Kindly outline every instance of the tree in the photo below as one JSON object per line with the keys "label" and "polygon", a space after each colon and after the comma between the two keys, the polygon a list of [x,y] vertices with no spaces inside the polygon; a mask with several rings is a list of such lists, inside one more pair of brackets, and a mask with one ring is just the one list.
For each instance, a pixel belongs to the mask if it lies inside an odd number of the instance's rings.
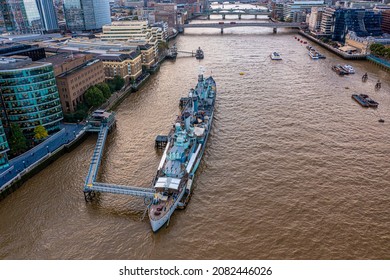
{"label": "tree", "polygon": [[382,44],[374,43],[370,46],[370,51],[375,55],[385,57],[386,57],[388,52],[387,48]]}
{"label": "tree", "polygon": [[124,79],[120,76],[116,75],[110,82],[109,80],[109,85],[111,84],[110,88],[114,88],[116,91],[121,89],[124,85],[125,83]]}
{"label": "tree", "polygon": [[23,153],[27,148],[27,141],[21,129],[17,124],[13,123],[12,125],[11,123],[11,135],[9,143],[10,144],[11,154],[16,155]]}
{"label": "tree", "polygon": [[48,133],[46,129],[41,125],[37,126],[34,130],[35,136],[34,135],[35,140],[40,140],[45,138],[48,137]]}
{"label": "tree", "polygon": [[107,83],[103,83],[105,82],[98,84],[95,86],[102,92],[104,97],[107,99],[111,96],[111,90]]}
{"label": "tree", "polygon": [[168,49],[169,47],[168,43],[167,42],[163,42],[161,40],[158,44],[159,51],[163,51]]}
{"label": "tree", "polygon": [[138,20],[138,16],[136,15],[134,16],[133,16],[132,20]]}
{"label": "tree", "polygon": [[101,90],[99,90],[96,86],[92,86],[86,91],[85,95],[85,99],[88,105],[90,106],[97,107],[104,103],[106,99],[103,94]]}

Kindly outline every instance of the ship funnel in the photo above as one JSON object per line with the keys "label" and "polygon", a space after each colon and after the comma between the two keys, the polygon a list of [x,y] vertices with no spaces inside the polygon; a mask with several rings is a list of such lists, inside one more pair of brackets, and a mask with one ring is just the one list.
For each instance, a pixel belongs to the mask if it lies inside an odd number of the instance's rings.
{"label": "ship funnel", "polygon": [[193,99],[193,112],[196,113],[198,112],[198,98],[196,97],[194,98]]}
{"label": "ship funnel", "polygon": [[191,119],[191,114],[189,112],[185,112],[183,115],[184,123],[185,121],[185,126],[186,130],[189,130],[190,129]]}

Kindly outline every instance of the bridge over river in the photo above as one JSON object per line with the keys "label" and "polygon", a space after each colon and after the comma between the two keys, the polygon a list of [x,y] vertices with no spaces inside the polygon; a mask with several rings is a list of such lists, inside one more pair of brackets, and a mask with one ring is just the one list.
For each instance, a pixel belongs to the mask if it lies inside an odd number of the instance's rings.
{"label": "bridge over river", "polygon": [[187,28],[216,28],[221,29],[221,34],[225,28],[244,27],[264,27],[273,28],[273,32],[276,33],[278,28],[306,28],[307,24],[303,23],[291,22],[292,23],[280,22],[249,22],[245,23],[231,22],[217,22],[213,23],[199,23],[187,24],[179,25],[178,28],[180,32],[185,32],[183,31]]}
{"label": "bridge over river", "polygon": [[227,14],[228,15],[237,15],[240,20],[242,15],[251,15],[255,17],[256,20],[258,15],[262,16],[260,15],[270,16],[271,12],[267,9],[242,9],[238,8],[224,9],[219,8],[217,9],[206,10],[200,13],[194,13],[195,16],[206,16],[209,20],[211,15],[221,15],[223,20],[224,19],[225,19]]}

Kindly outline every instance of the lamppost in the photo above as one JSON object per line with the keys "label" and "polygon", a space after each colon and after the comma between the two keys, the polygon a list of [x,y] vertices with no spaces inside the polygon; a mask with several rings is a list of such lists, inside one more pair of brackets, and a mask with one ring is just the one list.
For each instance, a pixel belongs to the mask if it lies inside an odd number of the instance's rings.
{"label": "lamppost", "polygon": [[23,159],[23,163],[25,169],[26,167],[26,163]]}
{"label": "lamppost", "polygon": [[47,152],[48,153],[50,153],[49,146],[46,146]]}

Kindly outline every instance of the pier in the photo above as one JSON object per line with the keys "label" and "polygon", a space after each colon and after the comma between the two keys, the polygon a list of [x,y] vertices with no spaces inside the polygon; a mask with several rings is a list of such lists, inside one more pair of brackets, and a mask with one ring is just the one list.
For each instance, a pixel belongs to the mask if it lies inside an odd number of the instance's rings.
{"label": "pier", "polygon": [[337,55],[347,60],[365,60],[367,55],[363,54],[349,54],[341,51],[329,45],[306,33],[302,31],[297,32],[304,37],[314,42],[315,42],[325,48]]}
{"label": "pier", "polygon": [[168,142],[168,136],[164,135],[158,135],[156,138],[155,142],[155,146],[157,149],[161,149],[165,148]]}
{"label": "pier", "polygon": [[[198,50],[191,51],[187,51],[183,50],[185,51],[176,50],[176,53],[190,54],[192,57],[196,57],[197,51]],[[203,53],[202,49],[198,48],[202,51]]]}
{"label": "pier", "polygon": [[152,198],[155,192],[152,188],[144,188],[132,186],[128,186],[106,183],[96,182],[96,180],[103,155],[104,148],[108,133],[111,129],[115,127],[115,114],[106,112],[103,110],[96,110],[92,115],[91,119],[88,120],[87,131],[92,132],[98,132],[98,137],[94,151],[91,160],[89,169],[84,186],[84,195],[86,202],[92,201],[95,196],[96,192],[103,192],[108,193],[128,195],[147,198]]}

